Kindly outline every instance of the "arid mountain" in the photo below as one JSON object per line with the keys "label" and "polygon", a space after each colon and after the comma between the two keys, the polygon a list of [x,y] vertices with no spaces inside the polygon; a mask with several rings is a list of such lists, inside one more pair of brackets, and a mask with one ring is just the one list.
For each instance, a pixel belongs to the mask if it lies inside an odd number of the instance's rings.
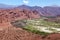
{"label": "arid mountain", "polygon": [[0,23],[4,22],[8,22],[20,19],[29,19],[40,18],[40,16],[37,11],[33,11],[26,9],[21,9],[15,8],[17,9],[4,9],[6,10],[0,9],[0,20],[1,18]]}
{"label": "arid mountain", "polygon": [[18,6],[17,8],[25,9],[34,10],[38,11],[40,15],[45,16],[53,16],[60,15],[60,7],[48,6],[43,7],[35,6],[32,7],[24,5],[20,5],[22,6]]}
{"label": "arid mountain", "polygon": [[60,7],[58,6],[54,7],[56,6],[47,6],[43,7],[35,6],[30,6],[24,5],[16,6],[10,5],[0,4],[0,9],[9,9],[14,8],[23,9],[32,10],[30,11],[36,10],[40,15],[41,17],[41,15],[44,16],[53,16],[60,15]]}
{"label": "arid mountain", "polygon": [[50,14],[48,15],[52,14],[52,16],[55,16],[60,15],[60,7],[52,7],[46,6],[48,7],[44,7],[44,12],[45,10],[46,14]]}
{"label": "arid mountain", "polygon": [[24,9],[31,9],[33,7],[25,5],[19,5],[21,6],[17,6],[17,8]]}

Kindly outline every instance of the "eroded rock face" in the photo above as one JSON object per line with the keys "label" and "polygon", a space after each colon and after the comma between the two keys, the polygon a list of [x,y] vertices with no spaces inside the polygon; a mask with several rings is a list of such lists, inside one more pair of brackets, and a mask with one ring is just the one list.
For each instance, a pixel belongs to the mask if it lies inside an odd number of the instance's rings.
{"label": "eroded rock face", "polygon": [[4,10],[0,10],[0,23],[4,22],[8,22],[20,19],[26,19],[39,18],[40,17],[37,11],[33,11],[25,9],[8,9]]}

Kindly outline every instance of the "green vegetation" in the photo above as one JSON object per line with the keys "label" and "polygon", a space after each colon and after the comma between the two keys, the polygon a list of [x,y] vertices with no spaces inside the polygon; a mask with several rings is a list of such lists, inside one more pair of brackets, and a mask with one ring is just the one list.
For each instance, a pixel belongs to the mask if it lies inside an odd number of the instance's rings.
{"label": "green vegetation", "polygon": [[24,29],[33,33],[43,35],[48,35],[50,33],[43,32],[38,30],[30,25],[29,25],[25,27],[24,28]]}
{"label": "green vegetation", "polygon": [[60,28],[60,23],[53,22],[49,22],[42,19],[34,19],[32,20],[27,20],[27,24],[30,24],[36,26],[40,26],[49,27],[53,27]]}
{"label": "green vegetation", "polygon": [[[53,22],[49,22],[42,19],[34,19],[30,20],[18,20],[10,23],[13,25],[13,26],[22,28],[33,33],[43,35],[49,35],[47,34],[51,33],[52,30],[52,33],[56,33],[60,32],[60,31],[59,31],[55,28],[60,28],[60,23]],[[54,28],[56,29],[51,29]]]}
{"label": "green vegetation", "polygon": [[[43,21],[45,20],[40,20],[40,25],[42,26],[49,27],[55,27],[60,28],[60,23],[53,22]],[[41,25],[41,24],[42,24],[43,25]]]}

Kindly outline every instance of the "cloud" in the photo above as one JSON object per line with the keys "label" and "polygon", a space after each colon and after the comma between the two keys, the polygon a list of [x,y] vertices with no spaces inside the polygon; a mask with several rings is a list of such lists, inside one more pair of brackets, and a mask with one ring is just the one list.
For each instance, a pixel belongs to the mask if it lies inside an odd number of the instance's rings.
{"label": "cloud", "polygon": [[29,0],[23,0],[24,5],[25,4],[28,4],[29,2]]}

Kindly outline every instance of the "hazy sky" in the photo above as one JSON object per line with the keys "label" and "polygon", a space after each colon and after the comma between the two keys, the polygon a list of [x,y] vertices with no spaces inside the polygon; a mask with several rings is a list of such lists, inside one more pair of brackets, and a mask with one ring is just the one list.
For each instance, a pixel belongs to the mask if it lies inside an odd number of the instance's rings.
{"label": "hazy sky", "polygon": [[24,5],[37,6],[49,6],[56,5],[60,6],[60,0],[0,0],[0,3],[11,5],[20,5],[24,4]]}

